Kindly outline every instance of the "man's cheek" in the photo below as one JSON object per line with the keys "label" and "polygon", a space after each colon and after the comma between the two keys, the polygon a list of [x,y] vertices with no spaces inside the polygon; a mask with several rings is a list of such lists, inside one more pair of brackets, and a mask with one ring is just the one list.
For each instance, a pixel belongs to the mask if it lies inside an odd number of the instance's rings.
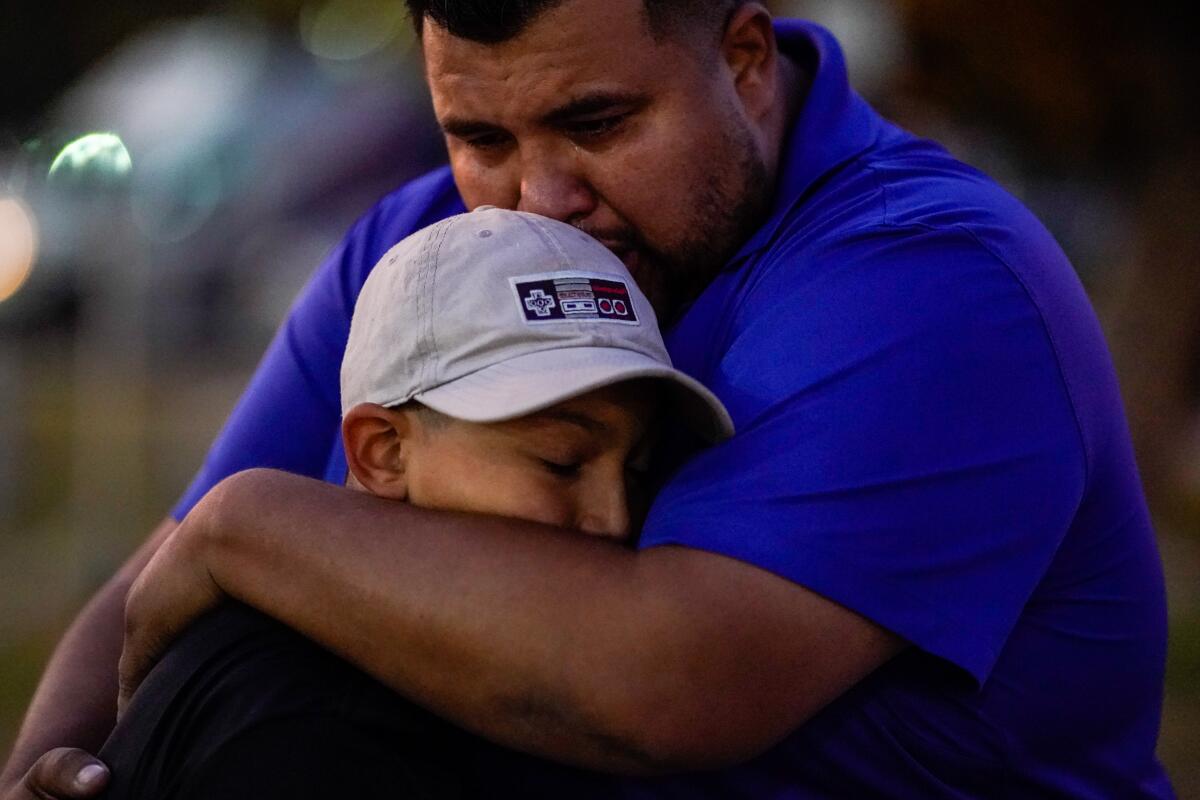
{"label": "man's cheek", "polygon": [[673,166],[655,162],[648,154],[639,167],[622,170],[619,174],[626,176],[619,186],[609,180],[606,190],[614,210],[637,234],[642,241],[657,249],[676,238],[675,224],[681,208],[686,208],[694,199],[688,191],[686,174]]}
{"label": "man's cheek", "polygon": [[516,209],[519,193],[513,189],[512,182],[507,179],[506,168],[503,164],[487,164],[471,152],[451,154],[451,168],[460,194],[469,211],[481,205],[493,205],[501,208]]}

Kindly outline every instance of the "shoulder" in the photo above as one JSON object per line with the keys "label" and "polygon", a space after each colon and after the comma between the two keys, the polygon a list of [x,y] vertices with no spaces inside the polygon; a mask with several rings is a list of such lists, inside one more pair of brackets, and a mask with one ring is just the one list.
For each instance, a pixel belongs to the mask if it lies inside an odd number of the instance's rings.
{"label": "shoulder", "polygon": [[356,283],[360,286],[366,275],[387,250],[409,235],[439,220],[465,210],[448,167],[442,167],[412,181],[385,196],[362,217],[348,233],[339,249]]}
{"label": "shoulder", "polygon": [[[972,254],[980,261],[991,261],[1016,273],[1019,279],[1037,281],[1046,270],[1071,273],[1070,263],[1050,234],[1023,204],[988,176],[950,156],[941,146],[891,128],[874,147],[827,175],[814,190],[789,210],[761,263],[766,270],[781,263],[818,268],[824,258],[866,259],[895,256],[888,248],[878,249],[881,244],[899,245],[909,241],[939,242],[959,257]],[[892,259],[897,268],[920,268],[920,263],[909,265]]]}
{"label": "shoulder", "polygon": [[397,231],[419,229],[449,214],[458,213],[462,206],[449,166],[443,166],[411,181],[380,199],[366,217],[376,222],[381,229]]}
{"label": "shoulder", "polygon": [[1051,234],[1022,203],[988,177],[951,157],[936,144],[898,135],[834,173],[787,215],[770,245],[742,276],[729,320],[721,373],[754,383],[782,380],[784,384],[759,387],[767,395],[819,381],[853,365],[894,363],[899,352],[928,354],[929,378],[947,375],[937,364],[963,352],[1021,375],[1035,369],[1049,389],[1064,393],[1077,418],[1086,449],[1119,434],[1122,422],[1116,378],[1097,317],[1071,264]]}
{"label": "shoulder", "polygon": [[439,220],[465,210],[447,166],[421,176],[383,197],[354,224],[317,270],[289,319],[289,327],[306,329],[336,323],[334,339],[341,346],[344,342],[353,308],[365,280],[381,257],[394,245],[411,234]]}
{"label": "shoulder", "polygon": [[761,318],[787,313],[819,319],[833,316],[844,325],[893,327],[899,323],[930,332],[933,322],[956,320],[972,328],[986,315],[1019,316],[1050,339],[1062,360],[1095,363],[1107,360],[1095,315],[1070,262],[1050,233],[1017,199],[985,175],[951,157],[940,146],[906,135],[895,135],[831,175],[811,195],[788,212],[772,242],[745,274],[737,301],[737,331],[750,332]]}

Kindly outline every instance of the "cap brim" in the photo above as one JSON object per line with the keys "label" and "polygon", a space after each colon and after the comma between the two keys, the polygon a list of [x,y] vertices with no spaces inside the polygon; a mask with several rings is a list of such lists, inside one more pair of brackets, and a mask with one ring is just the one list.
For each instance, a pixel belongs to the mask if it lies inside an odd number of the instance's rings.
{"label": "cap brim", "polygon": [[413,399],[447,416],[474,422],[497,422],[527,415],[596,389],[629,380],[646,378],[663,380],[673,385],[672,400],[698,434],[711,443],[725,439],[734,433],[733,422],[720,400],[698,381],[642,353],[611,347],[572,347],[531,353],[497,363],[453,381],[415,395]]}

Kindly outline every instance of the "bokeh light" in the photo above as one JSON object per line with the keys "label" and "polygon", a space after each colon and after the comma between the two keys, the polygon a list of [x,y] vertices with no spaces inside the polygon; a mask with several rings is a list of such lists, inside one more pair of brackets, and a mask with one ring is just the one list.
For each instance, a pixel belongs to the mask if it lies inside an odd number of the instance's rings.
{"label": "bokeh light", "polygon": [[809,19],[829,29],[837,36],[843,47],[851,81],[855,88],[870,99],[884,95],[901,73],[905,56],[906,42],[901,13],[895,0],[782,0],[774,4],[776,11],[782,15]]}
{"label": "bokeh light", "polygon": [[300,35],[305,48],[316,56],[333,61],[352,61],[364,58],[381,50],[396,40],[407,29],[401,3],[380,3],[375,0],[320,0],[303,8],[300,20]]}
{"label": "bokeh light", "polygon": [[13,197],[0,197],[0,303],[16,294],[31,273],[37,251],[37,228],[33,215],[22,202]]}
{"label": "bokeh light", "polygon": [[122,139],[114,133],[89,133],[67,144],[52,163],[49,172],[51,179],[103,184],[122,184],[132,171],[133,161]]}
{"label": "bokeh light", "polygon": [[196,233],[213,214],[222,200],[224,189],[221,165],[216,156],[196,148],[181,152],[167,145],[140,157],[138,173],[133,182],[132,207],[134,220],[141,232],[151,240],[159,242],[179,242]]}

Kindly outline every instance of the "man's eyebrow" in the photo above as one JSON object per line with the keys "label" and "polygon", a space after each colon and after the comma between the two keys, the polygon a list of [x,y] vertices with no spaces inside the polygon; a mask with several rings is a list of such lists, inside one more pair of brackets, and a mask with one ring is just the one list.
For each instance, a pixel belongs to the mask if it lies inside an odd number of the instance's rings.
{"label": "man's eyebrow", "polygon": [[[544,125],[551,127],[558,127],[578,118],[601,113],[617,108],[636,110],[648,103],[647,95],[630,92],[613,92],[599,91],[579,96],[543,115],[539,121]],[[440,127],[444,133],[461,139],[487,134],[492,134],[504,131],[501,126],[483,121],[452,116],[439,121]]]}
{"label": "man's eyebrow", "polygon": [[554,109],[541,117],[541,123],[550,126],[558,126],[578,118],[597,114],[617,108],[636,110],[646,104],[648,99],[644,94],[629,92],[598,91],[573,98],[565,104]]}

